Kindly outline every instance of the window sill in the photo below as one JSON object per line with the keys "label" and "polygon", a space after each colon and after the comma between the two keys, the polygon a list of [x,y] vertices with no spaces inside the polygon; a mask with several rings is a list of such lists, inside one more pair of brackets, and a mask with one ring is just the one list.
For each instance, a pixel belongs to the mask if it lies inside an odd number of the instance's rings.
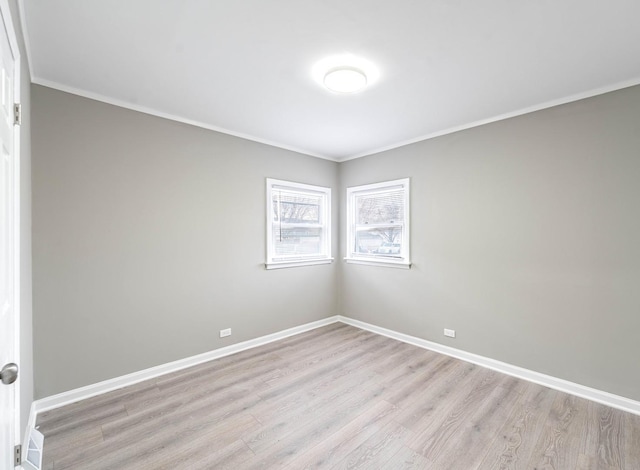
{"label": "window sill", "polygon": [[265,263],[265,267],[267,270],[276,269],[297,267],[318,265],[325,264],[329,264],[333,262],[334,258],[324,258],[320,259],[294,260],[286,261],[282,261]]}
{"label": "window sill", "polygon": [[344,258],[345,261],[350,264],[358,264],[376,266],[396,268],[403,269],[411,269],[411,262],[401,261],[374,259],[350,258]]}

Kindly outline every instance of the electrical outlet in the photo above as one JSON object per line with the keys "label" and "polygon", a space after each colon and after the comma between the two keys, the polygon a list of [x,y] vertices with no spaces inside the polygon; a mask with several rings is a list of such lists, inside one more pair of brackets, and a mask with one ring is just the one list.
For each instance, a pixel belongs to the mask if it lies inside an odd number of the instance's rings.
{"label": "electrical outlet", "polygon": [[449,329],[444,329],[444,335],[448,337],[455,338],[455,330]]}
{"label": "electrical outlet", "polygon": [[226,337],[231,335],[231,328],[226,329],[220,330],[220,337]]}

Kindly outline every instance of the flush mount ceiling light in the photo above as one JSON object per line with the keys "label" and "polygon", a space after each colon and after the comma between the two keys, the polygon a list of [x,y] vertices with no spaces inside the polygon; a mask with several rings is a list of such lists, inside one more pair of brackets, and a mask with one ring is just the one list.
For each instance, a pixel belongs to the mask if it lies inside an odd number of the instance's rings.
{"label": "flush mount ceiling light", "polygon": [[361,91],[366,87],[371,85],[379,78],[379,73],[376,67],[370,62],[364,59],[359,58],[350,54],[343,54],[343,55],[328,57],[316,63],[312,70],[312,75],[317,83],[334,93],[345,94],[355,93]]}
{"label": "flush mount ceiling light", "polygon": [[342,93],[354,93],[360,91],[366,87],[367,83],[367,78],[364,72],[358,69],[351,67],[340,67],[328,71],[324,77],[323,84],[331,91]]}

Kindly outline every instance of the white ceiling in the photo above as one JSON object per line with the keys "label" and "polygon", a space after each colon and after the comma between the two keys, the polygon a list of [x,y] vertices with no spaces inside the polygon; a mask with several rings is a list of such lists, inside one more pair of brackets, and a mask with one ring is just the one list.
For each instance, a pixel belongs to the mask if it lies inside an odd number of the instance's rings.
{"label": "white ceiling", "polygon": [[[338,161],[368,154],[482,123],[640,83],[640,0],[238,0],[22,0],[22,6],[33,82],[309,154]],[[312,79],[311,70],[316,60],[346,52],[373,61],[380,69],[380,79],[364,92],[353,95],[335,95],[323,89]]]}

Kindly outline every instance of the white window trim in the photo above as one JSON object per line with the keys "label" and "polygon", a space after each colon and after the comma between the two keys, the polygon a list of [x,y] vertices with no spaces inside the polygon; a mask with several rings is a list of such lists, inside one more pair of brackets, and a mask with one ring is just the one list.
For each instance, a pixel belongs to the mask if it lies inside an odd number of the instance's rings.
{"label": "white window trim", "polygon": [[[347,254],[344,259],[347,263],[408,269],[411,267],[410,254],[410,178],[395,180],[347,188]],[[400,186],[404,188],[404,214],[401,250],[401,257],[392,259],[383,257],[367,256],[358,255],[353,248],[355,241],[355,217],[356,213],[355,202],[355,195],[363,193],[373,193],[382,190],[389,189]]]}
{"label": "white window trim", "polygon": [[404,269],[410,269],[412,265],[411,262],[388,260],[377,259],[359,258],[349,258],[345,257],[344,260],[349,264],[356,264],[374,266],[378,266],[395,268]]}
{"label": "white window trim", "polygon": [[[266,178],[266,212],[267,258],[265,265],[266,269],[274,269],[327,264],[331,263],[335,259],[331,257],[331,188],[311,185],[270,178]],[[311,193],[322,196],[324,200],[324,206],[321,215],[321,226],[325,227],[325,232],[323,238],[323,252],[326,254],[321,256],[295,257],[289,257],[285,259],[276,259],[273,242],[272,198],[273,190],[279,187]]]}

